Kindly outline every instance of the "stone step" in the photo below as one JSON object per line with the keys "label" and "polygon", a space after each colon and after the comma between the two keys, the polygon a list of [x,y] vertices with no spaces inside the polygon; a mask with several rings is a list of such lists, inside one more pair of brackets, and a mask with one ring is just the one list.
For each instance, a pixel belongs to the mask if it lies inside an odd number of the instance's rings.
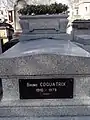
{"label": "stone step", "polygon": [[45,107],[28,107],[24,106],[20,107],[22,106],[18,107],[13,106],[11,107],[7,107],[3,106],[5,107],[0,107],[0,117],[14,117],[14,116],[18,117],[22,117],[26,116],[27,117],[56,117],[71,116],[90,116],[90,106],[63,106],[49,107],[51,106]]}
{"label": "stone step", "polygon": [[82,116],[80,117],[39,117],[41,118],[35,117],[37,118],[31,117],[8,117],[10,118],[6,117],[0,117],[0,120],[90,120],[90,116]]}

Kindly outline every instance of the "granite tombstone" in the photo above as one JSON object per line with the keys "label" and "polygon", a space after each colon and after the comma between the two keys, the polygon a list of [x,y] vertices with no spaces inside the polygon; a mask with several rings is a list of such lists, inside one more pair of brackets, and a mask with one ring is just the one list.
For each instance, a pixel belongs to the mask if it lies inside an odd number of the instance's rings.
{"label": "granite tombstone", "polygon": [[[28,31],[29,27],[23,33],[20,38],[20,42],[4,53],[0,57],[0,77],[2,78],[3,92],[3,96],[0,103],[0,120],[20,120],[18,119],[25,120],[58,120],[56,119],[63,120],[85,120],[83,119],[89,120],[90,112],[90,53],[86,51],[70,41],[70,37],[65,32],[63,33],[59,31],[60,27],[57,32],[56,30],[51,28],[57,26],[56,22],[54,26],[52,26],[53,24],[49,26],[48,21],[46,26],[45,24],[45,30],[41,31],[42,27],[39,28],[34,31],[35,33]],[[59,19],[62,19],[60,15],[58,18],[54,17],[46,16],[45,19],[47,18],[51,20],[51,17],[59,22]],[[37,17],[38,21],[40,22],[41,17]],[[30,19],[33,17],[34,20],[34,16],[28,18]],[[42,26],[45,22],[42,21]]]}

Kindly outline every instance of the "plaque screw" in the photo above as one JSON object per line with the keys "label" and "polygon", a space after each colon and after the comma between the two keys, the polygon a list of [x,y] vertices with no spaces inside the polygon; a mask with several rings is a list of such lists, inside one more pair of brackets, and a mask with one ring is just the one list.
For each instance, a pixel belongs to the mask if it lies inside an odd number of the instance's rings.
{"label": "plaque screw", "polygon": [[21,80],[20,81],[21,83]]}
{"label": "plaque screw", "polygon": [[22,95],[20,98],[23,99]]}
{"label": "plaque screw", "polygon": [[71,99],[73,96],[70,96]]}

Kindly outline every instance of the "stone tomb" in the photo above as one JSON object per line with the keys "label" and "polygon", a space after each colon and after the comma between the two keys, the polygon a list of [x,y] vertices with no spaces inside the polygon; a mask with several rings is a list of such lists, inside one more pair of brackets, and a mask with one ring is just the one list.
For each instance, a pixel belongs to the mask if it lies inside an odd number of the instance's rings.
{"label": "stone tomb", "polygon": [[[90,78],[89,74],[90,68],[90,54],[86,51],[79,47],[69,41],[63,41],[55,40],[43,39],[41,40],[21,42],[16,45],[12,48],[0,56],[0,77],[2,78],[3,90],[3,96],[0,103],[0,116],[3,117],[24,117],[22,116],[29,117],[56,117],[65,116],[82,116],[86,115],[89,116],[90,114],[90,106],[89,108],[90,102]],[[40,85],[38,89],[38,87],[39,83]],[[61,90],[63,91],[58,91]]]}
{"label": "stone tomb", "polygon": [[[72,36],[72,40],[76,41],[78,42],[81,41],[79,42],[83,41],[81,42],[87,43],[88,35],[89,37],[90,31],[90,20],[75,20],[74,22],[73,20],[72,26],[72,30],[71,34]],[[83,36],[86,36],[87,34],[87,39],[84,41],[81,40]],[[81,38],[81,36],[82,36],[82,37]],[[79,38],[78,39],[78,37],[79,37]],[[79,41],[77,41],[77,40],[78,40]],[[86,41],[86,42],[85,42],[85,41]]]}
{"label": "stone tomb", "polygon": [[[28,35],[29,40],[22,40],[22,36],[20,39],[20,42],[7,51],[1,55],[0,56],[0,78],[2,79],[3,93],[0,104],[0,120],[35,120],[89,120],[90,118],[90,64],[90,53],[79,47],[75,44],[71,42],[70,41],[68,36],[66,41],[66,39],[64,39],[58,38],[58,33],[56,34],[52,37],[48,37],[44,36],[40,38],[39,39],[36,35],[38,34],[35,34],[35,39],[30,37],[29,34],[24,32],[24,37]],[[62,36],[60,32],[59,34]]]}

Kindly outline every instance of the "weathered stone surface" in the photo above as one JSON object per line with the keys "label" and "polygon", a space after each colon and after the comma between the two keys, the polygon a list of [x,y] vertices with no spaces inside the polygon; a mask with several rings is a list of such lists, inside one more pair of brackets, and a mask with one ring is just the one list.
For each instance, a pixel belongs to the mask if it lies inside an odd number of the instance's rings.
{"label": "weathered stone surface", "polygon": [[10,117],[8,118],[4,117],[0,118],[0,120],[90,120],[90,116],[83,116],[79,117]]}
{"label": "weathered stone surface", "polygon": [[81,47],[82,48],[90,53],[90,35],[76,35],[75,38],[74,43]]}
{"label": "weathered stone surface", "polygon": [[90,33],[90,20],[77,20],[79,21],[74,21],[72,24],[72,29],[73,27],[72,32],[72,40],[75,40],[77,35],[89,35]]}
{"label": "weathered stone surface", "polygon": [[74,41],[84,45],[90,45],[90,35],[77,35],[76,34],[75,39]]}
{"label": "weathered stone surface", "polygon": [[79,74],[77,75],[86,74],[90,74],[90,55],[88,52],[69,41],[65,41],[53,40],[46,39],[42,40],[42,39],[40,40],[32,41],[19,43],[15,46],[0,56],[0,76],[7,76],[7,75],[11,76],[16,75],[16,76],[21,75],[44,75],[64,74]]}
{"label": "weathered stone surface", "polygon": [[48,33],[46,34],[51,33],[66,33],[67,23],[68,25],[68,18],[67,20],[68,15],[66,14],[62,14],[58,15],[40,15],[30,16],[32,15],[26,16],[28,15],[22,16],[20,18],[20,22],[22,29],[23,33],[35,34],[42,33],[40,34],[44,33],[42,34]]}
{"label": "weathered stone surface", "polygon": [[75,29],[82,29],[80,30],[90,29],[90,20],[75,20],[74,22],[73,20],[72,27]]}
{"label": "weathered stone surface", "polygon": [[[44,120],[53,120],[57,119],[62,120],[84,120],[84,119],[88,120],[90,115],[90,53],[81,48],[75,44],[69,41],[70,40],[70,36],[66,34],[66,25],[68,21],[66,18],[69,16],[62,15],[58,16],[59,15],[53,16],[54,15],[50,16],[42,16],[41,18],[38,16],[27,16],[21,18],[22,25],[23,25],[23,21],[24,19],[23,33],[20,38],[20,43],[19,43],[0,56],[0,78],[2,78],[3,92],[3,96],[0,103],[0,119],[5,120],[5,119],[9,120],[13,119],[14,120],[20,120],[18,119],[27,120],[31,119]],[[44,79],[55,78],[74,78],[73,98],[71,99],[36,99],[20,100],[19,85],[19,79]],[[84,116],[85,117],[78,117],[80,116]],[[64,22],[65,24],[62,23]],[[77,116],[75,117],[72,116]]]}
{"label": "weathered stone surface", "polygon": [[47,38],[51,39],[62,40],[67,40],[65,41],[71,40],[71,36],[68,34],[64,34],[66,33],[61,34],[57,33],[56,35],[56,33],[52,34],[32,34],[26,33],[28,34],[23,34],[21,35],[19,40],[21,41],[19,42],[28,41],[37,40],[42,39],[46,39],[44,38],[49,39]]}
{"label": "weathered stone surface", "polygon": [[[19,75],[17,79],[13,78],[11,80],[10,78],[6,79],[2,79],[3,87],[3,97],[2,101],[9,101],[11,102],[8,102],[8,105],[11,106],[11,103],[15,106],[19,106],[17,105],[23,106],[46,106],[51,105],[49,106],[53,106],[57,105],[55,106],[64,105],[64,106],[71,105],[89,105],[90,103],[90,92],[89,87],[90,81],[90,77],[74,77],[71,75],[72,76],[67,76],[67,77],[63,75],[61,76],[62,75],[52,76],[54,75],[50,76],[45,76],[41,75],[43,76],[31,76],[33,77],[27,76],[29,77],[22,76],[20,77]],[[19,97],[19,81],[18,79],[37,79],[37,81],[39,77],[39,79],[54,78],[63,78],[61,77],[68,78],[66,77],[70,78],[74,78],[74,86],[73,99],[69,99],[67,100],[63,99],[62,101],[62,99],[58,100],[60,99],[53,100],[47,101],[49,100],[34,100],[34,102],[31,100],[25,102],[25,100],[23,103],[23,100],[22,102]],[[13,103],[11,101],[12,99],[12,101],[19,100],[20,100]],[[0,103],[1,106],[3,104],[1,103]],[[4,102],[3,105],[5,105]],[[17,102],[17,104],[15,103]]]}
{"label": "weathered stone surface", "polygon": [[25,116],[30,117],[58,117],[65,116],[63,117],[68,116],[90,116],[90,106],[78,106],[80,105],[76,106],[70,106],[72,105],[68,106],[61,106],[63,105],[59,106],[52,106],[40,107],[42,106],[36,107],[38,106],[33,107],[33,106],[31,107],[27,106],[29,107],[25,106],[24,107],[20,106],[16,107],[12,105],[11,107],[5,106],[1,107],[3,108],[0,107],[0,117],[6,117],[4,116],[11,117],[16,117],[14,116],[19,117],[27,117]]}

